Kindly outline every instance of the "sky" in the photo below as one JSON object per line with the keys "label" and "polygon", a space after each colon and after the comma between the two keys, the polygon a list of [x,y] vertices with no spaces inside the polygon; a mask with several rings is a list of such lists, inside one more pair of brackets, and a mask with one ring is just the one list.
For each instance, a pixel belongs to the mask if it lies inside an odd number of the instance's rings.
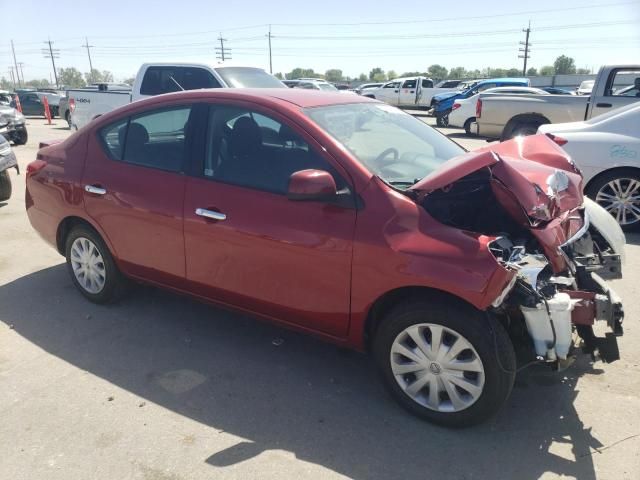
{"label": "sky", "polygon": [[75,67],[84,72],[89,70],[87,51],[83,46],[87,37],[94,68],[111,71],[118,81],[133,76],[143,62],[173,61],[214,63],[221,34],[234,63],[269,68],[268,32],[271,27],[273,72],[287,72],[296,67],[311,68],[322,73],[331,68],[341,69],[345,75],[356,76],[377,67],[397,72],[426,71],[429,65],[439,64],[449,68],[460,66],[470,69],[523,67],[517,51],[526,34],[521,30],[531,23],[529,66],[551,65],[557,56],[564,54],[574,58],[577,66],[596,70],[603,64],[640,62],[640,0],[538,0],[534,2],[495,0],[463,0],[449,1],[403,0],[397,3],[356,0],[328,0],[301,2],[274,0],[213,1],[121,0],[75,2],[66,0],[56,0],[54,9],[49,1],[21,0],[18,11],[15,2],[0,0],[5,12],[14,12],[16,19],[30,19],[26,22],[5,19],[0,36],[0,76],[9,77],[8,69],[13,63],[11,39],[26,80],[48,78],[52,75],[51,60],[44,57],[42,51],[48,38],[57,50],[56,67]]}

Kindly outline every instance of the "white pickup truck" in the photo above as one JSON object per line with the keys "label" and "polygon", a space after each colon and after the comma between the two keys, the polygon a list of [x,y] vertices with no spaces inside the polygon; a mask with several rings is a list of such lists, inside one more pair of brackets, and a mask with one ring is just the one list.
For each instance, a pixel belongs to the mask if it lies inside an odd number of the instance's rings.
{"label": "white pickup truck", "polygon": [[366,89],[362,94],[364,96],[377,99],[394,106],[409,108],[431,108],[432,97],[440,93],[454,91],[458,89],[459,85],[455,87],[445,88],[434,87],[434,82],[430,78],[417,76],[419,77],[412,77],[398,78],[385,83],[381,86],[377,88]]}
{"label": "white pickup truck", "polygon": [[282,82],[272,75],[259,68],[220,63],[213,65],[194,63],[148,63],[141,66],[130,90],[119,87],[105,88],[94,90],[86,89],[68,90],[71,124],[73,128],[78,129],[103,114],[134,101],[156,95],[180,91],[207,88],[287,88]]}
{"label": "white pickup truck", "polygon": [[640,64],[622,65],[603,66],[598,73],[590,96],[556,95],[538,95],[534,94],[516,95],[498,95],[480,94],[476,107],[476,123],[470,128],[480,136],[491,138],[498,138],[502,141],[521,135],[535,134],[540,126],[545,124],[583,121],[614,109],[640,100]]}

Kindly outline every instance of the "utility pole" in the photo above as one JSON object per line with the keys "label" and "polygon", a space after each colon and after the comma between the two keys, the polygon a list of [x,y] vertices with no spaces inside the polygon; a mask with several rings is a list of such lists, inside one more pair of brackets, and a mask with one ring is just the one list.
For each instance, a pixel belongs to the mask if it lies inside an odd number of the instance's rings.
{"label": "utility pole", "polygon": [[519,48],[519,52],[523,52],[522,55],[518,55],[518,58],[524,58],[523,71],[523,76],[526,76],[527,66],[527,61],[530,57],[529,55],[531,43],[530,45],[529,41],[529,37],[531,29],[530,26],[530,20],[528,26],[528,27],[522,31],[526,33],[525,42],[520,42],[519,41],[520,45],[524,45],[524,48]]}
{"label": "utility pole", "polygon": [[220,43],[220,47],[215,47],[216,53],[216,57],[217,59],[222,61],[223,62],[231,59],[231,49],[227,48],[225,48],[224,43],[224,42],[228,40],[222,37],[222,33],[220,33],[220,37],[218,39]]}
{"label": "utility pole", "polygon": [[44,53],[44,58],[50,58],[52,62],[53,72],[54,74],[56,87],[58,87],[58,80],[56,68],[55,63],[55,58],[59,58],[59,49],[53,49],[52,46],[53,42],[49,38],[49,40],[43,43],[48,44],[48,49],[42,49],[43,55]]}
{"label": "utility pole", "polygon": [[271,30],[271,24],[269,24],[268,38],[269,56],[269,61],[270,71],[271,75],[273,73],[272,62],[272,50],[271,41],[272,37]]}
{"label": "utility pole", "polygon": [[[19,75],[18,74],[18,66],[16,58],[13,40],[11,40],[11,45],[14,63],[15,70],[15,74],[17,78],[19,87],[23,87],[22,86]],[[14,83],[15,85],[15,81],[14,79]]]}
{"label": "utility pole", "polygon": [[89,45],[87,37],[85,37],[85,44],[81,46],[86,47],[89,62],[90,68],[89,80],[92,80],[93,76],[93,69],[91,57],[90,52],[90,48],[94,47],[92,46],[94,45]]}
{"label": "utility pole", "polygon": [[8,67],[8,69],[12,83],[13,83],[14,89],[15,91],[16,85],[16,80],[15,80],[13,67]]}
{"label": "utility pole", "polygon": [[23,84],[24,82],[26,86],[23,71],[23,67],[24,63],[22,62],[18,62],[19,69],[20,73],[20,77]]}

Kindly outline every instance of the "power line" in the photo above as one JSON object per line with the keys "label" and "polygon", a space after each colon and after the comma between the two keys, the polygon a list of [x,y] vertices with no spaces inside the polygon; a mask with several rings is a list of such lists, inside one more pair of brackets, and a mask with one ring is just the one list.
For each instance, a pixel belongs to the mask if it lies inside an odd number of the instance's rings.
{"label": "power line", "polygon": [[529,46],[530,48],[529,40],[530,30],[531,32],[530,21],[528,27],[522,31],[526,33],[525,42],[520,42],[521,45],[524,45],[524,48],[519,48],[519,52],[523,52],[522,55],[518,55],[518,58],[524,58],[523,69],[523,76],[527,75],[526,74],[527,66],[527,60],[530,58],[529,53]]}

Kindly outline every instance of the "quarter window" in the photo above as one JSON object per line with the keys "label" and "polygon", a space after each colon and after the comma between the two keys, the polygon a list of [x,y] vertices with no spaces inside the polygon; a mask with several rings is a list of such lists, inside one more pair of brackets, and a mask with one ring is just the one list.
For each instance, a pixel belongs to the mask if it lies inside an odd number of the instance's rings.
{"label": "quarter window", "polygon": [[124,142],[126,134],[126,129],[128,122],[128,118],[125,118],[103,128],[99,134],[104,147],[107,151],[109,157],[115,160],[122,160],[122,156],[124,148]]}
{"label": "quarter window", "polygon": [[307,169],[316,169],[328,171],[332,174],[339,188],[346,186],[332,166],[318,154],[290,127],[263,114],[239,108],[219,106],[211,108],[209,113],[206,154],[202,174],[206,177],[222,182],[279,194],[286,194],[290,177],[295,172]]}

